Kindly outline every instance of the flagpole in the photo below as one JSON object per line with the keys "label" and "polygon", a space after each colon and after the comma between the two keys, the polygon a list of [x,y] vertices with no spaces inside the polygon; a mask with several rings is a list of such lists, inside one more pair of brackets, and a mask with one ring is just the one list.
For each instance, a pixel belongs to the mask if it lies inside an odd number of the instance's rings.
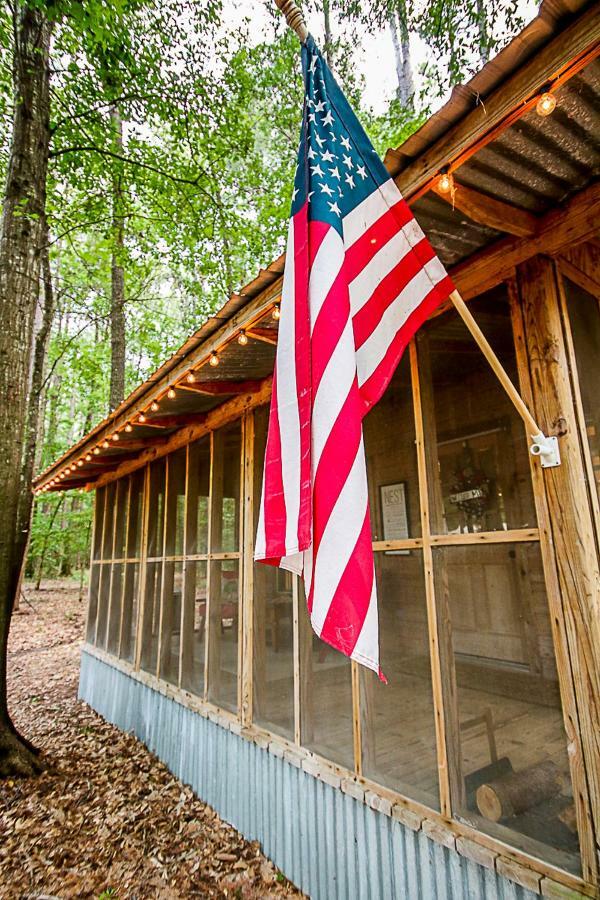
{"label": "flagpole", "polygon": [[308,36],[308,29],[305,22],[303,14],[299,7],[296,5],[295,0],[275,0],[276,5],[285,17],[286,21],[290,28],[295,31],[301,43],[305,42]]}

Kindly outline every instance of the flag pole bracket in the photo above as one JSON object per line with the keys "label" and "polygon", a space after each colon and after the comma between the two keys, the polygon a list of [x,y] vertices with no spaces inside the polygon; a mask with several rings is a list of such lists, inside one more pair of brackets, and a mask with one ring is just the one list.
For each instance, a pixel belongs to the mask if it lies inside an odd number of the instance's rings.
{"label": "flag pole bracket", "polygon": [[533,436],[533,442],[530,448],[531,455],[539,457],[542,468],[548,468],[560,466],[561,462],[560,452],[558,438],[554,436],[547,437],[542,433]]}

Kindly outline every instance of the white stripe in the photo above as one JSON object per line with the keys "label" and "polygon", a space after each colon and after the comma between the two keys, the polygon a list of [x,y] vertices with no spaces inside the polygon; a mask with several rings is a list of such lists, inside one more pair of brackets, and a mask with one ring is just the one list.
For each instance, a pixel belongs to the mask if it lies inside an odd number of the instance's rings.
{"label": "white stripe", "polygon": [[424,235],[415,219],[408,225],[389,239],[354,279],[349,286],[351,310],[353,316],[369,301],[376,289],[386,276],[395,268],[418,241]]}
{"label": "white stripe", "polygon": [[420,304],[433,287],[447,275],[440,261],[435,256],[410,281],[386,310],[380,321],[369,337],[356,352],[357,370],[359,386],[365,383],[383,359],[390,345],[399,330],[411,314]]}
{"label": "white stripe", "polygon": [[312,430],[312,466],[313,480],[324,448],[337,418],[347,398],[356,374],[356,361],[352,320],[348,318],[345,327],[329,360],[318,387],[313,403]]}
{"label": "white stripe", "polygon": [[385,213],[403,197],[392,178],[377,188],[343,218],[343,225],[344,243],[347,249],[351,246]]}
{"label": "white stripe", "polygon": [[286,512],[286,531],[285,544],[287,550],[294,551],[298,546],[298,525],[300,502],[300,427],[297,388],[295,348],[295,295],[294,218],[289,224],[287,251],[283,285],[276,360],[277,382],[277,410],[281,439],[282,481]]}
{"label": "white stripe", "polygon": [[379,658],[379,636],[378,619],[377,596],[375,577],[375,573],[373,573],[373,585],[369,604],[359,637],[352,653],[352,658],[360,663],[369,667],[379,674],[379,670],[376,663]]}
{"label": "white stripe", "polygon": [[[363,526],[367,508],[368,498],[366,470],[363,442],[362,438],[354,461],[345,483],[337,499],[322,537],[316,556],[313,589],[313,605],[311,619],[316,632],[320,634],[332,600],[354,549]],[[353,644],[358,636],[345,635],[346,639]]]}
{"label": "white stripe", "polygon": [[309,302],[311,326],[311,333],[320,311],[344,262],[344,249],[342,240],[336,229],[332,227],[325,236],[318,250],[310,273],[309,286]]}

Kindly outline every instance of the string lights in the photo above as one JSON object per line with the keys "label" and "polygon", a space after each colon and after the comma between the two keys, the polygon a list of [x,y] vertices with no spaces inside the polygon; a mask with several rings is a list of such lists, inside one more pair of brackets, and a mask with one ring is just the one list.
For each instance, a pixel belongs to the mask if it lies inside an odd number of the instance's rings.
{"label": "string lights", "polygon": [[220,361],[219,355],[216,351],[212,351],[210,356],[209,359],[209,363],[212,367],[216,367],[219,365]]}
{"label": "string lights", "polygon": [[146,422],[146,416],[144,413],[140,413],[138,417],[138,421],[141,425],[142,424]]}
{"label": "string lights", "polygon": [[93,450],[93,454],[95,455],[99,455],[100,453],[100,449],[99,447],[95,447]]}
{"label": "string lights", "polygon": [[170,387],[167,392],[167,395],[168,399],[172,399],[171,400],[176,398],[176,392],[174,388]]}
{"label": "string lights", "polygon": [[454,179],[452,174],[447,172],[443,172],[439,177],[437,182],[437,186],[438,190],[442,193],[449,193],[453,192],[454,188]]}
{"label": "string lights", "polygon": [[157,412],[159,409],[159,403],[155,400],[151,402],[150,409],[153,412]]}
{"label": "string lights", "polygon": [[191,371],[187,373],[186,377],[186,381],[191,384],[195,382],[196,381],[196,377],[193,371]]}
{"label": "string lights", "polygon": [[239,333],[237,339],[238,344],[244,346],[248,344],[248,337],[244,329],[242,329]]}
{"label": "string lights", "polygon": [[276,303],[273,308],[272,313],[272,319],[276,321],[280,320],[281,313],[280,308],[280,304]]}
{"label": "string lights", "polygon": [[545,92],[540,95],[535,108],[538,115],[542,117],[547,117],[553,112],[557,104],[556,98],[553,93]]}
{"label": "string lights", "polygon": [[115,432],[112,436],[112,441],[118,441],[119,439],[119,434]]}
{"label": "string lights", "polygon": [[130,433],[131,433],[133,429],[131,423],[127,422],[124,428],[125,432]]}

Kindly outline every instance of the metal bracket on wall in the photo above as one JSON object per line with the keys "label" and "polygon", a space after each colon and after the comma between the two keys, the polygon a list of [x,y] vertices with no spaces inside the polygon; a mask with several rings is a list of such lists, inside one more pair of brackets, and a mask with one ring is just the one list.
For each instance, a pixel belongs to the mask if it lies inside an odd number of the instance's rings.
{"label": "metal bracket on wall", "polygon": [[546,437],[542,432],[532,436],[533,442],[530,448],[531,454],[540,458],[540,463],[543,468],[556,467],[561,464],[560,452],[557,436]]}

